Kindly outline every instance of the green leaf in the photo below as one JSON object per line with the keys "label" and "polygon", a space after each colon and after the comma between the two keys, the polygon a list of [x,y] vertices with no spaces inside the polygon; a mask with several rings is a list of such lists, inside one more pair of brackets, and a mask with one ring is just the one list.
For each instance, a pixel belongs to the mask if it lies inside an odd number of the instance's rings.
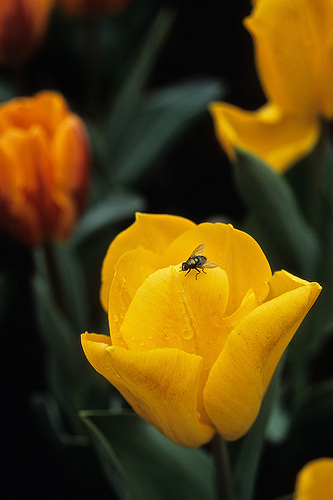
{"label": "green leaf", "polygon": [[208,102],[221,97],[223,90],[221,83],[217,80],[203,79],[183,83],[154,91],[138,100],[136,106],[132,111],[131,119],[127,125],[126,132],[122,135],[112,153],[112,165],[116,172],[116,179],[123,183],[133,183],[143,176],[161,154],[165,152],[169,146],[175,142],[188,127],[206,111]]}
{"label": "green leaf", "polygon": [[40,333],[44,342],[46,354],[46,367],[47,379],[50,387],[70,421],[73,429],[78,430],[78,411],[84,408],[90,408],[98,406],[106,407],[106,392],[108,384],[89,365],[83,353],[80,341],[80,331],[76,330],[55,301],[47,282],[41,275],[37,274],[32,281],[35,303],[36,315]]}
{"label": "green leaf", "polygon": [[278,389],[280,382],[281,373],[284,362],[281,360],[275,372],[267,392],[264,398],[258,415],[254,423],[246,435],[238,441],[229,444],[230,455],[232,464],[234,484],[234,496],[235,500],[252,500],[254,494],[258,469],[263,451],[267,429],[270,419],[273,407],[278,396]]}
{"label": "green leaf", "polygon": [[213,463],[207,453],[202,450],[192,450],[181,447],[173,443],[134,413],[116,413],[108,411],[102,412],[89,412],[83,411],[80,415],[87,427],[90,436],[98,454],[108,479],[117,492],[121,500],[145,500],[149,499],[168,500],[175,498],[179,500],[204,500],[215,499]]}
{"label": "green leaf", "polygon": [[9,83],[11,82],[7,81],[3,76],[0,80],[0,103],[5,102],[15,97],[14,86]]}
{"label": "green leaf", "polygon": [[296,272],[308,278],[312,278],[319,254],[319,244],[313,231],[306,221],[298,205],[295,197],[285,178],[275,172],[258,158],[246,151],[237,148],[237,158],[235,170],[237,183],[242,197],[249,208],[258,225],[262,235],[273,253],[279,267],[285,267],[292,272]]}
{"label": "green leaf", "polygon": [[49,289],[54,296],[54,300],[58,300],[59,304],[63,309],[62,313],[66,315],[75,330],[82,332],[88,328],[90,323],[89,304],[86,286],[83,269],[79,258],[74,249],[68,245],[62,244],[51,244],[34,250],[35,263],[38,270],[44,278],[48,285]]}
{"label": "green leaf", "polygon": [[[105,320],[106,316],[99,302],[100,276],[103,260],[110,244],[117,234],[134,221],[134,216],[135,212],[144,210],[144,201],[139,194],[121,191],[113,193],[107,198],[86,212],[72,238],[70,244],[79,255],[85,271],[85,278],[89,293],[89,305],[94,314],[96,320],[93,326],[95,330],[97,324],[101,322],[101,327],[107,327]],[[96,315],[100,316],[98,319]],[[88,325],[84,327],[87,329]],[[100,331],[107,331],[103,329]]]}
{"label": "green leaf", "polygon": [[79,223],[71,241],[71,245],[75,246],[87,245],[89,241],[93,240],[96,247],[98,240],[107,238],[107,244],[111,243],[110,233],[112,232],[112,226],[127,218],[131,217],[137,211],[144,209],[144,202],[140,195],[126,191],[118,191],[111,194],[98,204],[88,210]]}
{"label": "green leaf", "polygon": [[143,45],[139,51],[136,59],[131,67],[125,80],[122,84],[119,92],[112,103],[112,108],[109,114],[108,124],[110,152],[113,152],[116,148],[119,141],[126,133],[127,128],[131,121],[133,113],[133,109],[150,74],[159,53],[164,44],[175,17],[175,13],[168,8],[161,8],[150,28]]}

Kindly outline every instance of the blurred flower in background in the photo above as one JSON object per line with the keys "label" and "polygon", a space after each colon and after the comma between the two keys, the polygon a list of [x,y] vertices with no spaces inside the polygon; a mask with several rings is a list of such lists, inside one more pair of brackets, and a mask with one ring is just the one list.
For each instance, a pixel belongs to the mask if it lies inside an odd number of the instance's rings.
{"label": "blurred flower in background", "polygon": [[55,0],[2,0],[0,7],[0,64],[7,63],[13,65],[24,63],[33,53],[38,46],[47,28],[49,17]]}
{"label": "blurred flower in background", "polygon": [[[138,214],[135,223],[118,236],[110,246],[103,264],[101,298],[109,318],[110,335],[82,334],[83,349],[92,366],[115,386],[141,417],[148,421],[178,445],[196,447],[208,442],[217,431],[227,440],[235,440],[244,435],[254,422],[274,371],[284,351],[321,290],[320,285],[302,280],[284,271],[272,273],[266,258],[258,244],[247,234],[228,225],[204,223],[197,226],[189,220],[176,216]],[[207,270],[207,274],[196,277],[195,273],[185,276],[180,267],[196,246],[205,241],[207,258],[219,264],[217,268]]]}
{"label": "blurred flower in background", "polygon": [[331,0],[300,0],[294,3],[287,0],[259,0],[254,3],[253,13],[243,21],[253,37],[258,75],[269,102],[257,111],[245,111],[229,104],[216,102],[211,104],[210,108],[215,124],[216,134],[231,160],[235,159],[235,146],[249,150],[264,160],[277,171],[282,172],[311,150],[317,142],[321,132],[322,119],[330,120],[333,116],[333,59],[332,44],[333,4]]}
{"label": "blurred flower in background", "polygon": [[295,500],[331,500],[333,496],[333,458],[320,458],[307,463],[297,475]]}
{"label": "blurred flower in background", "polygon": [[117,13],[121,11],[131,0],[58,0],[58,4],[66,14],[76,16],[85,16],[104,15]]}
{"label": "blurred flower in background", "polygon": [[62,241],[68,238],[86,202],[89,180],[90,158],[90,146],[84,123],[77,115],[71,112],[61,94],[53,92],[41,92],[30,98],[16,98],[0,106],[0,150],[1,166],[0,195],[0,222],[2,227],[19,241],[28,245],[38,245],[49,240]]}

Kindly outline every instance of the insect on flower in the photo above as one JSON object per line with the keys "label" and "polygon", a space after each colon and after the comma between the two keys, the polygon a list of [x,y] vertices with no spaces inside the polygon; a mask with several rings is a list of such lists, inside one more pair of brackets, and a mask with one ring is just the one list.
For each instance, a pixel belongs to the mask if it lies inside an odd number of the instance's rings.
{"label": "insect on flower", "polygon": [[217,263],[209,261],[203,254],[205,250],[205,244],[200,244],[202,245],[197,246],[190,256],[187,261],[183,262],[181,266],[181,271],[187,271],[186,275],[193,269],[197,270],[196,279],[199,273],[200,275],[200,270],[205,273],[204,268],[213,268],[218,267]]}

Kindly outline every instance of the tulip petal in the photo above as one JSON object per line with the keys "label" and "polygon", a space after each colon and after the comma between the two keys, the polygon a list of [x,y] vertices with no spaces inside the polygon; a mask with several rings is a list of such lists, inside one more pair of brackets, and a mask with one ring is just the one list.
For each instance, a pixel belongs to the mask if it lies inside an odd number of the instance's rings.
{"label": "tulip petal", "polygon": [[114,385],[138,414],[179,445],[194,448],[206,443],[211,439],[214,433],[213,427],[200,422],[197,410],[197,391],[202,362],[202,358],[193,354],[189,354],[174,348],[168,348],[145,351],[129,351],[122,348],[110,346],[105,343],[103,337],[99,343],[96,335],[92,336],[86,333],[82,337],[82,345],[87,358],[94,368]]}
{"label": "tulip petal", "polygon": [[222,351],[211,371],[204,389],[204,403],[208,415],[223,437],[228,440],[235,440],[245,434],[253,423],[259,411],[260,405],[274,371],[280,358],[304,317],[312,305],[319,293],[321,288],[317,283],[309,283],[306,285],[286,292],[274,299],[259,306],[241,321],[229,335]]}
{"label": "tulip petal", "polygon": [[140,247],[146,248],[161,255],[171,242],[180,234],[190,228],[195,227],[195,224],[189,220],[181,217],[168,215],[142,214],[137,212],[135,222],[128,228],[117,236],[110,245],[104,260],[102,270],[102,281],[100,294],[100,298],[103,308],[107,311],[110,288],[114,273],[114,267],[121,255],[130,250]]}
{"label": "tulip petal", "polygon": [[59,220],[57,226],[60,240],[66,238],[70,233],[78,217],[82,211],[86,201],[88,191],[90,162],[90,151],[88,137],[83,123],[79,117],[71,113],[60,123],[54,136],[51,146],[51,155],[53,162],[53,200],[59,211]]}
{"label": "tulip petal", "polygon": [[0,157],[2,170],[0,188],[0,204],[1,208],[0,215],[2,226],[21,241],[31,244],[39,244],[43,237],[43,231],[40,214],[43,209],[40,197],[40,180],[35,165],[35,150],[27,134],[20,130],[15,128],[10,128],[2,137],[0,143]]}
{"label": "tulip petal", "polygon": [[208,223],[203,223],[185,232],[176,239],[170,246],[167,253],[172,264],[175,259],[186,260],[197,245],[204,243],[206,245],[205,256],[210,260],[217,263],[227,274],[229,282],[229,301],[225,315],[230,315],[239,307],[248,291],[251,287],[259,301],[264,299],[269,291],[267,283],[271,277],[271,270],[268,262],[258,243],[248,234],[235,228],[231,225],[219,223],[214,224]]}
{"label": "tulip petal", "polygon": [[283,172],[294,163],[313,149],[319,137],[320,125],[316,119],[306,121],[291,115],[284,115],[277,106],[271,103],[267,104],[255,112],[249,112],[228,104],[216,102],[210,105],[210,111],[213,117],[217,137],[232,162],[236,160],[235,146],[252,152],[278,172]]}
{"label": "tulip petal", "polygon": [[120,257],[115,266],[115,274],[110,288],[108,314],[110,333],[112,340],[112,344],[121,347],[127,347],[126,343],[123,339],[120,330],[124,317],[133,298],[138,289],[149,275],[153,274],[156,270],[162,267],[161,258],[158,254],[149,250],[141,248],[128,251]]}
{"label": "tulip petal", "polygon": [[[130,350],[141,351],[170,347],[203,357],[203,364],[200,379],[200,387],[198,401],[198,409],[203,419],[207,418],[202,401],[202,391],[210,370],[217,357],[224,345],[229,329],[221,321],[228,299],[228,280],[225,272],[218,268],[207,270],[207,274],[196,278],[196,271],[187,276],[179,271],[179,266],[159,270],[149,277],[138,290],[129,307],[119,331],[119,335]],[[118,339],[116,344],[121,345]]]}
{"label": "tulip petal", "polygon": [[256,59],[258,70],[265,92],[269,99],[277,103],[286,112],[296,113],[301,116],[309,116],[313,118],[321,114],[328,118],[333,117],[333,96],[332,92],[333,70],[333,54],[332,50],[333,42],[332,30],[333,20],[333,3],[329,0],[299,0],[295,2],[288,0],[263,0],[256,2],[252,15],[245,20],[245,24],[253,36],[256,50]]}
{"label": "tulip petal", "polygon": [[265,300],[268,301],[274,298],[279,296],[288,291],[293,290],[300,287],[308,285],[308,282],[284,270],[276,271],[273,275],[269,283],[269,292]]}
{"label": "tulip petal", "polygon": [[295,500],[331,500],[333,496],[333,459],[324,457],[311,461],[305,465],[298,474],[296,484],[296,491]]}
{"label": "tulip petal", "polygon": [[225,341],[226,334],[216,326],[224,312],[228,299],[228,280],[225,272],[219,268],[207,270],[207,274],[195,277],[196,271],[187,276],[179,271],[179,267],[170,266],[170,268],[160,269],[146,279],[133,298],[123,321],[120,331],[129,349],[142,350],[170,347],[207,357],[215,360]]}

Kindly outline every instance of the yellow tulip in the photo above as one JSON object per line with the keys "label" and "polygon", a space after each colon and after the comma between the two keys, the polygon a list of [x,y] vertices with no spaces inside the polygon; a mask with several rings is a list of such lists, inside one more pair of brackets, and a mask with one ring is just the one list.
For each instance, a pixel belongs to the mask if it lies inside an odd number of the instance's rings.
{"label": "yellow tulip", "polygon": [[333,497],[333,458],[320,458],[307,463],[297,475],[295,500],[331,500]]}
{"label": "yellow tulip", "polygon": [[250,150],[278,171],[284,171],[313,148],[320,134],[322,118],[331,119],[333,115],[333,53],[332,48],[333,4],[331,0],[298,0],[294,2],[289,0],[257,0],[254,4],[253,12],[244,22],[253,37],[258,74],[269,103],[256,112],[249,112],[224,103],[211,103],[210,110],[213,117],[218,138],[232,160],[234,159],[234,145]]}
{"label": "yellow tulip", "polygon": [[0,224],[9,233],[22,243],[35,246],[48,241],[63,241],[69,237],[85,204],[89,184],[90,152],[89,141],[83,121],[75,114],[70,111],[62,95],[55,92],[41,92],[30,98],[16,98],[0,106],[0,159],[1,167],[0,190]]}
{"label": "yellow tulip", "polygon": [[[217,431],[227,440],[235,440],[246,433],[256,418],[264,395],[280,358],[301,322],[316,299],[321,289],[317,283],[310,283],[283,271],[273,273],[260,247],[249,235],[226,224],[197,224],[177,216],[137,214],[135,222],[112,242],[105,257],[102,272],[101,302],[108,313],[110,336],[86,333],[82,335],[82,345],[87,358],[94,368],[116,387],[137,413],[176,443],[188,447],[197,447],[209,441]],[[199,244],[206,244],[205,257],[219,265],[198,274],[194,270],[185,275],[180,266]]]}

